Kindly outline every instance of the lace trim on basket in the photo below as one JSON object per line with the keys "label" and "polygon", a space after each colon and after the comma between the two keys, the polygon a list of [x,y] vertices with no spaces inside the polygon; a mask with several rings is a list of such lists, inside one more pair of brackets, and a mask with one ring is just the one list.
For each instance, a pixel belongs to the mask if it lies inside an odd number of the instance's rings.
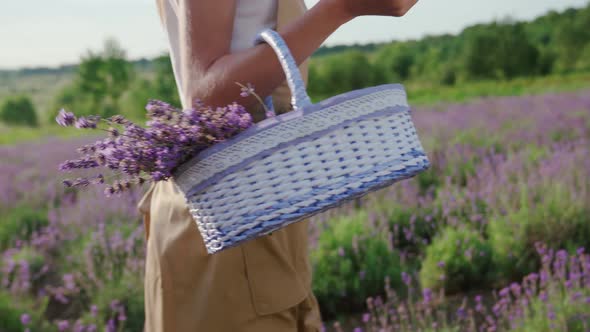
{"label": "lace trim on basket", "polygon": [[407,106],[406,94],[402,89],[387,89],[364,95],[348,100],[346,94],[337,97],[344,99],[331,106],[297,117],[291,112],[284,114],[287,120],[249,136],[245,136],[220,150],[205,157],[200,155],[187,162],[179,168],[175,175],[175,181],[185,194],[191,194],[192,188],[233,166],[237,165],[249,158],[277,146],[334,126],[360,117],[369,115],[378,111],[395,106]]}

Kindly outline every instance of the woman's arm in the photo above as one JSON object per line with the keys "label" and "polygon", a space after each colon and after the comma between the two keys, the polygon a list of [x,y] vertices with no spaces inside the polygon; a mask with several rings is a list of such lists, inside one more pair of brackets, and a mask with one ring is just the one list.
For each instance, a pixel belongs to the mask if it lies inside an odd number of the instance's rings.
{"label": "woman's arm", "polygon": [[[238,52],[230,54],[230,44],[232,36],[236,0],[179,0],[179,25],[181,49],[181,69],[185,83],[182,89],[182,96],[189,106],[196,97],[211,106],[222,106],[237,100],[241,89],[234,82],[254,84],[257,95],[264,96],[268,95],[285,80],[285,75],[273,50],[266,43]],[[322,0],[301,17],[279,31],[291,51],[298,65],[307,59],[339,26],[360,15],[381,15],[402,16],[415,4],[416,0]],[[239,100],[246,108],[258,102],[253,96]]]}

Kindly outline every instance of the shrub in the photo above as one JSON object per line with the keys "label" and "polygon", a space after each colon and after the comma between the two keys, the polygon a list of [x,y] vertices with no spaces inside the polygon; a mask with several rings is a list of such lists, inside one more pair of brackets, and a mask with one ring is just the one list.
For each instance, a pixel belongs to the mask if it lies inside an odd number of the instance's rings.
{"label": "shrub", "polygon": [[[106,323],[111,319],[115,320],[118,324],[123,325],[122,331],[142,331],[144,322],[144,308],[143,287],[137,287],[137,283],[141,284],[142,276],[127,276],[121,279],[108,282],[95,296],[92,301],[98,308],[100,323]],[[120,321],[120,313],[124,313],[125,319]]]}
{"label": "shrub", "polygon": [[147,103],[150,98],[155,98],[155,89],[154,84],[152,81],[145,79],[138,79],[132,83],[128,92],[122,97],[123,115],[130,119],[136,119],[140,121],[145,121],[148,112],[145,109]]}
{"label": "shrub", "polygon": [[21,298],[15,298],[5,291],[0,288],[0,331],[21,331],[25,330],[23,323],[21,321],[21,317],[24,318],[23,315],[28,315],[28,321],[26,325],[31,331],[54,331],[47,323],[42,321],[42,313],[45,307],[46,301],[43,301],[35,308],[31,302]]}
{"label": "shrub", "polygon": [[8,98],[4,103],[0,109],[0,119],[7,124],[14,125],[24,125],[34,127],[38,125],[37,115],[32,102],[28,96],[18,96],[16,97]]}
{"label": "shrub", "polygon": [[478,294],[468,295],[447,299],[440,293],[436,293],[431,290],[423,289],[421,295],[401,299],[385,285],[387,296],[384,300],[377,298],[367,301],[368,312],[363,314],[364,331],[515,331],[526,332],[549,331],[587,331],[590,321],[590,282],[590,270],[588,266],[590,259],[583,248],[578,248],[575,254],[569,254],[563,250],[549,250],[545,244],[537,243],[535,247],[542,258],[542,269],[530,274],[520,281],[507,284],[491,294]]}
{"label": "shrub", "polygon": [[590,323],[590,313],[587,306],[568,298],[569,293],[563,294],[556,294],[546,303],[538,298],[534,298],[528,308],[529,315],[516,321],[513,325],[518,326],[512,331],[523,332],[550,331],[558,331],[581,332],[587,331],[587,327]]}
{"label": "shrub", "polygon": [[378,294],[383,292],[383,282],[386,276],[390,277],[394,286],[398,285],[401,271],[399,255],[391,250],[385,237],[380,234],[371,234],[367,225],[367,212],[361,211],[355,215],[331,220],[329,229],[323,231],[320,237],[317,249],[312,252],[312,262],[314,270],[313,290],[322,308],[323,315],[328,317],[336,313],[359,310],[363,307],[366,297]]}
{"label": "shrub", "polygon": [[80,116],[86,116],[95,114],[99,114],[99,111],[93,106],[91,98],[80,90],[80,87],[74,84],[69,84],[61,89],[55,96],[47,113],[47,122],[52,125],[57,125],[55,118],[61,108],[71,111]]}
{"label": "shrub", "polygon": [[511,225],[511,220],[525,220],[527,214],[521,213],[515,213],[503,218],[498,217],[490,220],[487,228],[490,244],[494,253],[494,261],[497,268],[497,278],[499,283],[506,283],[507,281],[516,280],[521,277],[536,270],[539,266],[538,258],[534,251],[534,247],[530,250],[524,247],[528,245],[522,241],[521,230],[521,225]]}
{"label": "shrub", "polygon": [[488,234],[499,268],[500,276],[505,280],[515,280],[539,268],[540,262],[535,249],[535,243],[539,242],[548,244],[555,249],[566,249],[573,250],[580,246],[587,247],[590,243],[590,211],[581,200],[576,200],[563,188],[558,183],[539,191],[542,196],[533,195],[525,188],[521,188],[521,200],[519,204],[519,208],[508,212],[503,216],[498,216],[489,221]]}
{"label": "shrub", "polygon": [[31,274],[35,274],[39,272],[42,268],[45,263],[43,254],[31,247],[26,246],[19,249],[11,258],[15,261],[27,261]]}
{"label": "shrub", "polygon": [[0,249],[4,249],[13,243],[15,239],[25,240],[29,239],[34,232],[49,224],[48,223],[47,211],[40,209],[33,209],[25,205],[21,205],[12,209],[4,216],[0,218]]}
{"label": "shrub", "polygon": [[435,171],[431,169],[420,173],[416,176],[416,180],[420,189],[420,193],[423,194],[427,193],[431,189],[438,187],[441,183],[440,176]]}
{"label": "shrub", "polygon": [[[93,231],[78,237],[78,241],[71,241],[69,247],[61,248],[65,253],[74,252],[83,252],[84,254],[72,258],[64,269],[66,273],[75,276],[76,285],[80,288],[79,292],[74,293],[68,307],[69,311],[81,314],[82,320],[85,324],[94,324],[101,330],[109,324],[117,326],[120,331],[140,331],[143,327],[144,320],[143,283],[142,262],[137,258],[145,256],[142,229],[129,223],[121,224],[119,219],[111,224],[101,224]],[[65,256],[60,259],[64,261],[69,258]]]}
{"label": "shrub", "polygon": [[433,222],[432,209],[424,208],[410,208],[395,204],[390,203],[389,206],[383,206],[379,208],[384,210],[387,216],[388,226],[392,233],[394,247],[402,250],[406,252],[418,253],[423,251],[424,246],[431,242],[437,230],[436,223]]}
{"label": "shrub", "polygon": [[45,271],[42,270],[45,264],[45,256],[37,250],[28,246],[17,249],[12,249],[5,251],[3,261],[0,261],[0,278],[5,288],[10,289],[13,295],[18,294],[20,296],[24,295],[35,294],[42,286]]}
{"label": "shrub", "polygon": [[426,250],[426,255],[420,273],[421,287],[432,289],[443,289],[448,293],[454,293],[465,290],[480,288],[488,284],[490,277],[489,273],[493,272],[492,265],[492,253],[489,245],[479,233],[463,225],[463,227],[458,229],[447,227],[437,236]]}
{"label": "shrub", "polygon": [[22,330],[22,324],[20,320],[21,315],[25,312],[14,306],[13,300],[10,295],[0,290],[0,326],[8,331],[18,331]]}
{"label": "shrub", "polygon": [[375,79],[375,74],[376,70],[371,63],[365,53],[358,51],[348,51],[335,56],[331,56],[323,59],[323,66],[319,72],[314,68],[311,73],[314,78],[321,77],[321,82],[325,87],[317,87],[317,83],[314,83],[312,92],[323,94],[322,92],[332,95],[366,87],[372,85]]}

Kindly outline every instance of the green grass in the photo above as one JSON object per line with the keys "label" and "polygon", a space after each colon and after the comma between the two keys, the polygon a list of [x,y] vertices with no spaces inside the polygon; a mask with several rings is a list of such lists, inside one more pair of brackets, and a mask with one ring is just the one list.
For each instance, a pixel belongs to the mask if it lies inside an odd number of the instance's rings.
{"label": "green grass", "polygon": [[70,83],[74,78],[73,73],[45,73],[41,74],[3,77],[0,80],[0,101],[11,96],[23,94],[31,97],[39,116],[43,118],[51,104],[55,95],[66,85]]}
{"label": "green grass", "polygon": [[[434,84],[430,85],[423,82],[400,82],[405,86],[408,96],[408,100],[411,105],[418,106],[424,106],[433,105],[441,103],[460,103],[484,97],[518,96],[525,95],[533,95],[557,92],[573,91],[590,88],[590,73],[571,73],[573,74],[555,75],[542,77],[520,78],[507,81],[489,80],[490,81],[467,82],[461,83],[451,86],[443,86]],[[337,94],[336,93],[329,95],[311,95],[312,102],[317,102]]]}
{"label": "green grass", "polygon": [[88,130],[88,131],[73,129],[75,128],[65,128],[57,126],[50,126],[48,125],[35,128],[20,126],[7,126],[0,123],[0,145],[8,145],[21,142],[34,141],[38,141],[50,136],[54,136],[66,138],[86,136],[100,136],[102,132]]}
{"label": "green grass", "polygon": [[[576,74],[559,75],[531,78],[520,78],[508,81],[484,81],[458,84],[454,86],[430,86],[423,83],[415,83],[411,82],[405,83],[409,101],[411,105],[431,105],[443,102],[443,103],[464,102],[482,97],[503,96],[514,96],[578,90],[590,87],[590,73],[574,73]],[[14,144],[19,142],[40,140],[47,136],[76,137],[87,135],[100,135],[102,132],[78,130],[45,125],[38,128],[18,127],[7,126],[0,123],[0,145]],[[317,102],[330,96],[312,96],[313,100]],[[46,95],[50,92],[38,87],[37,92]],[[3,94],[0,89],[0,96]]]}
{"label": "green grass", "polygon": [[556,75],[542,77],[524,78],[520,78],[508,81],[486,81],[463,83],[453,86],[429,86],[422,83],[411,83],[405,84],[407,90],[409,101],[412,105],[430,105],[442,102],[463,102],[482,97],[501,96],[516,96],[534,94],[541,94],[554,92],[573,91],[590,87],[590,73],[574,73],[576,74]]}

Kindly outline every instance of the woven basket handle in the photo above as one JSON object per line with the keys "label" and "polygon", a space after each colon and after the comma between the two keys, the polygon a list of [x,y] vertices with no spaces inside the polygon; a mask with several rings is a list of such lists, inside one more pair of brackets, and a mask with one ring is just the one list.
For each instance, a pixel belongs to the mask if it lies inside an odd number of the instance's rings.
{"label": "woven basket handle", "polygon": [[[258,34],[255,43],[256,44],[264,42],[268,43],[276,53],[280,63],[285,73],[287,82],[291,92],[291,103],[294,110],[297,110],[312,104],[310,99],[306,91],[305,85],[302,79],[300,72],[292,55],[286,44],[280,35],[275,31],[271,29],[265,29]],[[269,96],[266,99],[267,107],[271,100]]]}

